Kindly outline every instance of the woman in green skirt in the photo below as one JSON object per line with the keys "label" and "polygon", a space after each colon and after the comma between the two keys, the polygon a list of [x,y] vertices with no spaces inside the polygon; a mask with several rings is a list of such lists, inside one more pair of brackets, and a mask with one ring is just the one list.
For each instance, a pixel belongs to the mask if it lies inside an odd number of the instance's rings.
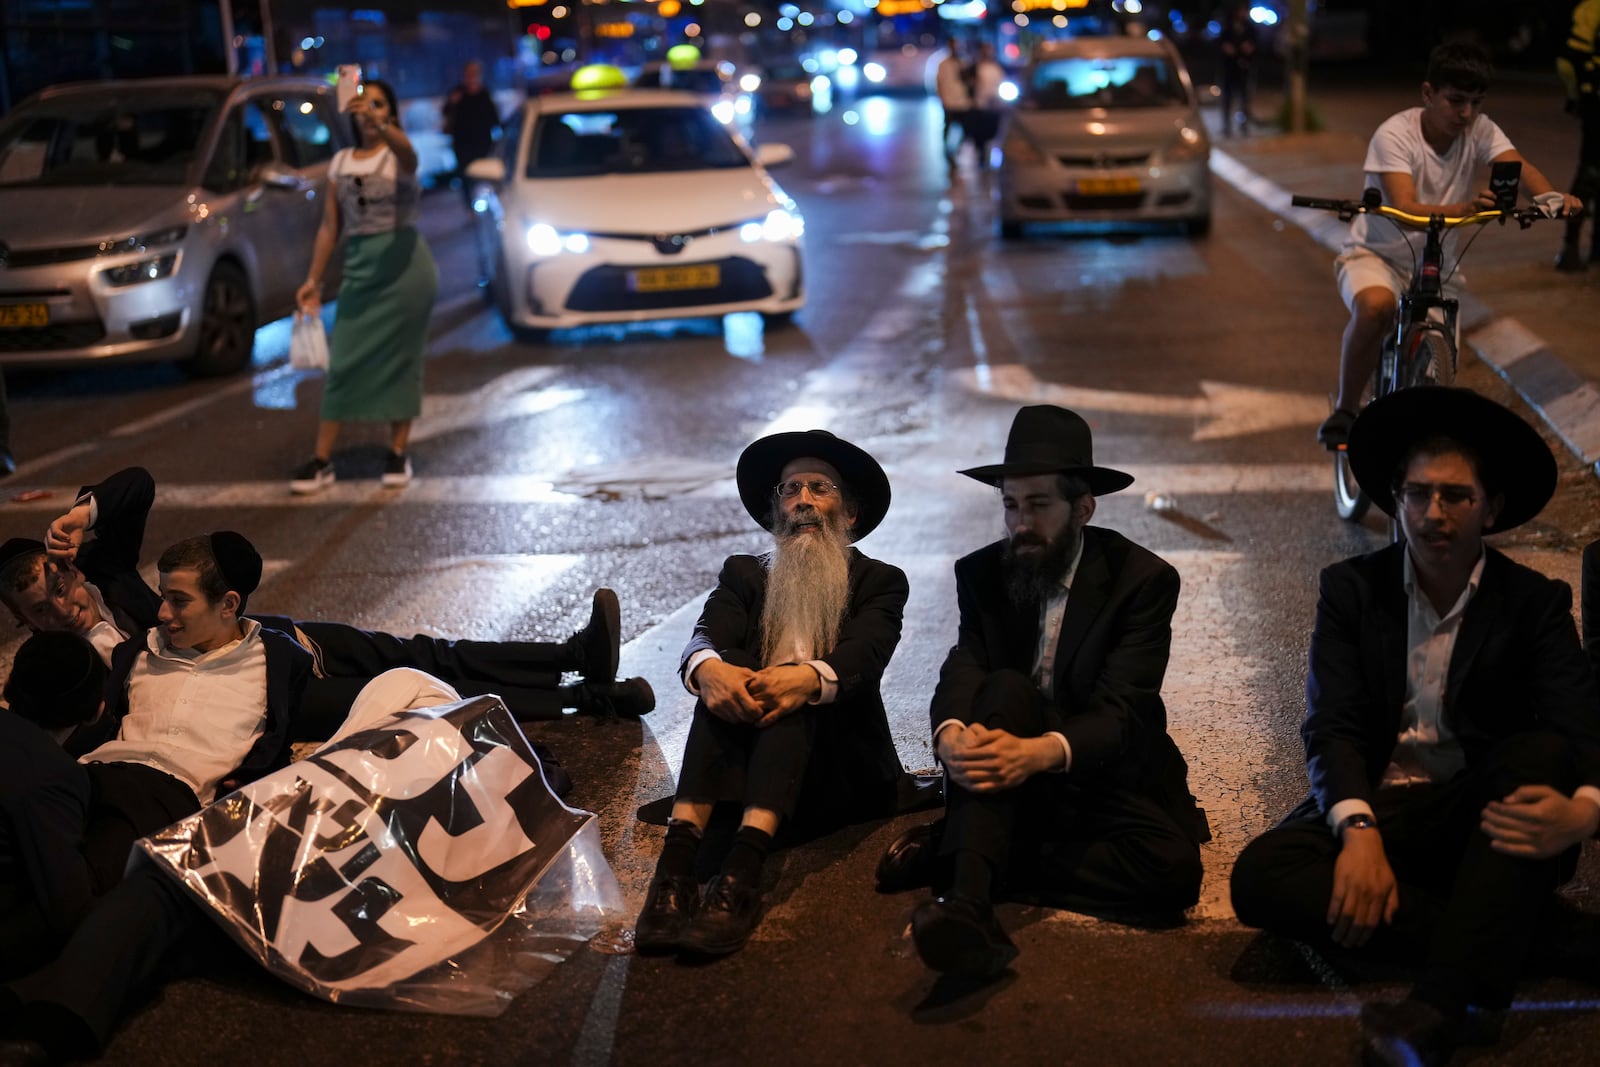
{"label": "woman in green skirt", "polygon": [[319,315],[324,274],[342,228],[348,239],[338,308],[329,348],[329,364],[313,458],[294,471],[291,491],[306,495],[327,488],[336,478],[331,458],[343,421],[378,421],[390,424],[390,449],[381,484],[398,488],[409,484],[412,471],[407,449],[412,422],[421,412],[424,346],[439,274],[427,244],[415,228],[420,194],[417,153],[399,124],[395,93],[385,81],[369,79],[348,106],[358,147],[338,151],[330,165],[326,209],[316,237],[310,272],[296,295],[301,314]]}

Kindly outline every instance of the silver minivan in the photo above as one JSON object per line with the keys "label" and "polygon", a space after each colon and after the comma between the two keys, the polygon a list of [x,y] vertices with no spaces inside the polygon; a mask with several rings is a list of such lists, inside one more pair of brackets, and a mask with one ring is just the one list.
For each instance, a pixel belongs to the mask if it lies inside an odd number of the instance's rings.
{"label": "silver minivan", "polygon": [[292,312],[295,290],[305,278],[324,205],[326,170],[335,151],[349,143],[349,126],[338,115],[332,86],[311,78],[242,79],[219,75],[72,84],[42,90],[0,121],[0,365],[48,366],[103,361],[174,361],[195,377],[233,373],[249,366],[257,326]]}

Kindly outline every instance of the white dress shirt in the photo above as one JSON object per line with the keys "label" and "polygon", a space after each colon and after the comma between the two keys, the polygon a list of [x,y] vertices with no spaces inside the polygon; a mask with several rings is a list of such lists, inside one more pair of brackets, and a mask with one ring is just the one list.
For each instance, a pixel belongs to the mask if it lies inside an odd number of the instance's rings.
{"label": "white dress shirt", "polygon": [[258,622],[245,618],[240,639],[208,652],[170,648],[159,626],[147,632],[147,653],[138,657],[127,681],[129,708],[116,738],[85,755],[81,762],[126,762],[147,765],[186,783],[203,806],[211,801],[221,781],[239,767],[265,728],[267,697],[266,655]]}

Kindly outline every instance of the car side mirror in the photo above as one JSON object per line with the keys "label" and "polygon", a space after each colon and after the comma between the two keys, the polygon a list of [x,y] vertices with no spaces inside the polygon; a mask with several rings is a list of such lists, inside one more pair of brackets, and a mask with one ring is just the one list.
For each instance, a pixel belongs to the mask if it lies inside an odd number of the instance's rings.
{"label": "car side mirror", "polygon": [[496,184],[503,183],[506,179],[506,170],[504,162],[500,159],[492,157],[486,157],[474,161],[468,165],[465,171],[465,176],[471,180]]}
{"label": "car side mirror", "polygon": [[763,143],[756,149],[756,160],[763,168],[770,169],[782,167],[792,163],[795,157],[793,149],[788,144],[774,143]]}

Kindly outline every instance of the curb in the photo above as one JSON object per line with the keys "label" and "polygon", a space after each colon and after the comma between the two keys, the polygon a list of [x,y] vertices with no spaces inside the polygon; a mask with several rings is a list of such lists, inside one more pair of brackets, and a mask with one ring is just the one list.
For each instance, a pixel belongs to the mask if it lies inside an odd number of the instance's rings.
{"label": "curb", "polygon": [[[1572,370],[1543,340],[1514,318],[1497,316],[1489,306],[1469,293],[1461,301],[1460,317],[1465,341],[1482,361],[1504,379],[1578,459],[1600,477],[1600,386]],[[1291,207],[1289,192],[1213,145],[1210,160],[1212,173],[1247,197],[1306,232],[1320,245],[1334,252],[1340,251],[1349,226],[1324,212]]]}

